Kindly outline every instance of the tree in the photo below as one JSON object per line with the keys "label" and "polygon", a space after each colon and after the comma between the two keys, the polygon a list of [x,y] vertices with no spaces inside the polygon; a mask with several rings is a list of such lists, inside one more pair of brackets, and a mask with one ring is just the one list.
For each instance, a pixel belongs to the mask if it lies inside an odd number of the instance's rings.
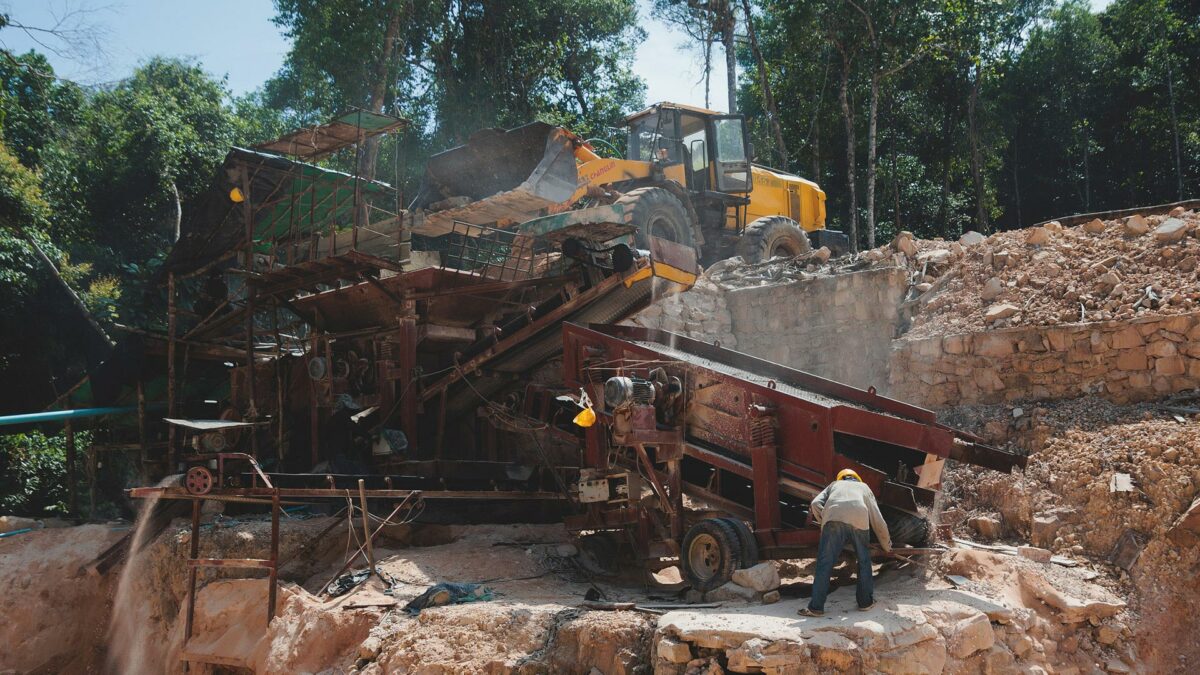
{"label": "tree", "polygon": [[965,78],[968,83],[967,102],[968,138],[970,149],[970,164],[976,204],[976,226],[983,231],[990,229],[990,200],[985,184],[983,146],[981,135],[981,94],[985,83],[996,71],[1005,59],[1011,58],[1018,50],[1026,29],[1040,14],[1048,4],[1047,0],[948,0],[941,15],[949,56],[958,68],[965,68]]}
{"label": "tree", "polygon": [[[377,104],[382,90],[382,109],[414,118],[427,146],[440,148],[463,141],[481,127],[516,125],[540,118],[569,125],[581,134],[603,134],[642,101],[643,87],[630,70],[635,46],[641,37],[634,0],[535,0],[518,4],[496,0],[440,0],[426,3],[278,0],[276,21],[294,41],[282,71],[265,86],[266,103],[289,111],[295,119],[311,123],[352,106],[365,107]],[[383,43],[395,43],[386,66],[362,55],[386,53]],[[396,7],[403,13],[399,25],[393,26]]]}
{"label": "tree", "polygon": [[876,213],[875,208],[878,110],[881,86],[888,80],[920,60],[937,38],[932,33],[929,18],[935,8],[934,3],[923,0],[846,0],[860,15],[869,43],[868,61],[869,99],[866,178],[866,235],[868,248],[875,248]]}
{"label": "tree", "polygon": [[[711,45],[715,38],[721,40],[726,64],[727,109],[731,113],[738,112],[737,93],[738,89],[736,37],[738,0],[654,0],[654,12],[663,20],[682,29],[693,40],[702,43],[705,57],[704,72],[706,106],[708,102]],[[745,10],[748,22],[750,16],[748,6]]]}

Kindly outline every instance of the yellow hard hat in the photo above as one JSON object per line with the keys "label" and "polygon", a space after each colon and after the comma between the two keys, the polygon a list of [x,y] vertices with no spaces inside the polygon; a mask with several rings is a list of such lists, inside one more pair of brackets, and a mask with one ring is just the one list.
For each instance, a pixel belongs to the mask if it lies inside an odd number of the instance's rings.
{"label": "yellow hard hat", "polygon": [[842,469],[837,475],[837,480],[842,480],[847,478],[851,478],[857,481],[862,482],[861,477],[857,473],[857,472],[851,469]]}
{"label": "yellow hard hat", "polygon": [[595,412],[591,407],[585,407],[573,418],[573,423],[580,427],[585,428],[593,426],[597,419]]}

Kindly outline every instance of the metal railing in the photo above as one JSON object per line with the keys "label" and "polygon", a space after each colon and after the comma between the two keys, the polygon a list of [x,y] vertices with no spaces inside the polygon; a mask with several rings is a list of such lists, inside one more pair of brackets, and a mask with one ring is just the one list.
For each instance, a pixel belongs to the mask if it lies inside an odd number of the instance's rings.
{"label": "metal railing", "polygon": [[441,253],[442,268],[468,271],[488,279],[499,281],[517,281],[560,274],[565,266],[561,253],[551,244],[540,238],[520,234],[516,231],[499,229],[483,225],[454,221],[452,230],[446,237],[446,247]]}

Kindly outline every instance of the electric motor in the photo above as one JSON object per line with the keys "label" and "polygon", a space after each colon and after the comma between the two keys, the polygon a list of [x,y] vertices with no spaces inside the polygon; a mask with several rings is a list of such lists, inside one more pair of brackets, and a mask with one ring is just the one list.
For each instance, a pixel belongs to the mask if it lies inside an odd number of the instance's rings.
{"label": "electric motor", "polygon": [[618,410],[634,404],[652,404],[656,397],[656,390],[653,382],[641,378],[620,376],[616,376],[608,379],[605,384],[604,391],[604,398],[606,407],[611,410]]}

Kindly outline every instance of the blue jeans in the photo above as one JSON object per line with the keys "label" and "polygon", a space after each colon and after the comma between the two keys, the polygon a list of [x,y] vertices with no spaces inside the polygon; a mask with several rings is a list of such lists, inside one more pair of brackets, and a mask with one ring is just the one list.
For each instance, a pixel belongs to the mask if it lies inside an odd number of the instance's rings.
{"label": "blue jeans", "polygon": [[869,530],[858,530],[844,522],[827,522],[822,526],[809,608],[815,611],[824,611],[825,602],[829,591],[832,569],[848,541],[853,543],[858,564],[856,599],[859,607],[865,607],[873,603],[873,577],[869,544]]}

